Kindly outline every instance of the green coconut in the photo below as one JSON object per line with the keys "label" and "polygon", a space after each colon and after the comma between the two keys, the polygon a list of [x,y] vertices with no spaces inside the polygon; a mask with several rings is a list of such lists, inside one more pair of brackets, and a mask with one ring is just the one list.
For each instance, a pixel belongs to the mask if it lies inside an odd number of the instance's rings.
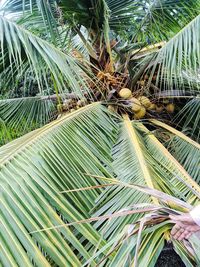
{"label": "green coconut", "polygon": [[144,117],[145,117],[146,113],[146,111],[145,107],[141,107],[139,111],[135,113],[134,119],[140,119]]}
{"label": "green coconut", "polygon": [[141,105],[140,101],[136,98],[134,98],[134,97],[130,99],[131,103],[131,108],[133,112],[137,112],[141,109]]}
{"label": "green coconut", "polygon": [[139,97],[138,99],[145,108],[146,108],[150,107],[151,103],[151,101],[149,100],[150,99],[144,96]]}
{"label": "green coconut", "polygon": [[173,113],[175,109],[175,105],[172,103],[171,103],[167,105],[166,108],[167,112],[172,113]]}
{"label": "green coconut", "polygon": [[119,96],[124,99],[127,99],[131,97],[132,95],[132,93],[130,89],[126,88],[122,88],[119,92]]}
{"label": "green coconut", "polygon": [[151,105],[146,109],[151,110],[155,110],[156,108],[156,104],[155,103],[151,103]]}

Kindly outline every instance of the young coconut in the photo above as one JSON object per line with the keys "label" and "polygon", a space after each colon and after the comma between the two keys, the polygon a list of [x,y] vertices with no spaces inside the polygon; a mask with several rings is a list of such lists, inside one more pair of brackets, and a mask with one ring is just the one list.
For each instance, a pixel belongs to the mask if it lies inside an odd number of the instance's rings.
{"label": "young coconut", "polygon": [[143,108],[141,105],[141,109],[137,112],[135,114],[134,119],[139,119],[143,118],[146,114],[146,110],[144,106]]}
{"label": "young coconut", "polygon": [[116,108],[112,105],[108,105],[108,110],[112,112],[115,112],[116,110]]}
{"label": "young coconut", "polygon": [[73,99],[65,99],[63,102],[63,110],[65,111],[69,110],[73,101],[71,100]]}
{"label": "young coconut", "polygon": [[83,98],[80,100],[83,106],[85,106],[87,103],[87,99],[85,98]]}
{"label": "young coconut", "polygon": [[145,82],[146,81],[142,80],[139,82],[141,86],[144,86],[145,84]]}
{"label": "young coconut", "polygon": [[175,109],[175,105],[172,103],[171,103],[167,105],[166,108],[167,112],[172,113],[173,113]]}
{"label": "young coconut", "polygon": [[63,104],[62,108],[64,112],[65,111],[68,111],[69,109],[69,105],[67,104]]}
{"label": "young coconut", "polygon": [[141,105],[140,101],[137,99],[133,97],[133,98],[130,99],[132,105],[131,106],[132,111],[137,112],[141,109],[142,106]]}
{"label": "young coconut", "polygon": [[156,104],[155,103],[151,103],[151,105],[146,109],[149,110],[155,110],[156,108]]}
{"label": "young coconut", "polygon": [[132,93],[130,89],[126,88],[122,88],[119,92],[119,96],[124,99],[127,99],[131,97],[132,95]]}
{"label": "young coconut", "polygon": [[150,107],[151,103],[149,99],[150,98],[144,97],[146,96],[142,96],[138,98],[138,99],[145,108],[146,108]]}

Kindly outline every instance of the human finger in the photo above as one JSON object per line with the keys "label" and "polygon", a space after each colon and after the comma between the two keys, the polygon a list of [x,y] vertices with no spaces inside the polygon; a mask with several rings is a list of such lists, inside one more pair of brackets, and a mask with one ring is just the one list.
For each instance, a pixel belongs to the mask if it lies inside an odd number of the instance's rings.
{"label": "human finger", "polygon": [[178,239],[182,234],[184,231],[183,227],[182,229],[181,227],[173,236],[174,239]]}
{"label": "human finger", "polygon": [[180,226],[176,224],[175,224],[172,229],[171,232],[172,237],[173,236],[180,230]]}
{"label": "human finger", "polygon": [[187,239],[186,238],[189,233],[189,231],[185,230],[184,230],[177,239],[180,241],[182,241],[183,239]]}
{"label": "human finger", "polygon": [[177,229],[180,228],[182,228],[187,230],[192,226],[194,225],[187,224],[179,221],[174,221],[173,224],[174,222]]}
{"label": "human finger", "polygon": [[189,239],[193,233],[192,232],[188,232],[185,237],[185,239]]}
{"label": "human finger", "polygon": [[188,225],[184,228],[190,232],[194,232],[192,233],[200,231],[200,226],[196,225]]}

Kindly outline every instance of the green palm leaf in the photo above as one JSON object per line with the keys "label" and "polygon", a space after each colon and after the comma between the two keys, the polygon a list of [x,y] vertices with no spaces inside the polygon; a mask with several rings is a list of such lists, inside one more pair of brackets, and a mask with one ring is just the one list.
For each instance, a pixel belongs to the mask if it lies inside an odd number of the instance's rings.
{"label": "green palm leaf", "polygon": [[[157,189],[193,205],[199,203],[200,195],[200,188],[192,179],[183,167],[179,163],[149,130],[142,124],[138,122],[132,122],[126,118],[122,124],[117,143],[114,147],[113,152],[113,171],[116,175],[118,180],[124,187],[115,186],[105,189],[98,199],[97,206],[98,210],[94,216],[100,216],[104,214],[112,214],[116,212],[134,209],[140,203],[145,203],[151,207],[151,204],[158,205],[162,204],[162,201],[158,201],[154,196],[150,196],[142,191],[132,190],[131,185],[132,183],[143,186],[147,186],[153,190]],[[135,260],[135,254],[138,248],[136,236],[131,236],[126,232],[123,239],[121,234],[123,234],[127,226],[134,223],[144,215],[141,213],[131,214],[124,217],[114,218],[110,220],[106,225],[100,221],[95,223],[95,227],[101,229],[103,237],[109,240],[111,244],[109,253],[113,252],[113,259],[105,266],[116,266],[116,262],[120,262],[121,266],[131,266]],[[169,238],[169,231],[171,227],[168,222],[157,226],[146,232],[142,230],[142,238],[139,250],[139,266],[148,262],[148,266],[154,266],[159,255],[165,243]],[[167,201],[167,205],[181,211],[181,208],[174,201]],[[181,255],[183,248],[177,252]],[[188,265],[192,266],[190,259]],[[104,260],[109,260],[106,256]],[[149,244],[149,240],[153,241]],[[118,242],[116,239],[118,236]]]}
{"label": "green palm leaf", "polygon": [[[88,180],[83,173],[93,173],[109,176],[109,169],[102,166],[109,165],[110,157],[109,152],[111,144],[114,140],[115,124],[107,115],[99,104],[93,104],[66,116],[26,135],[0,148],[1,159],[0,163],[1,169],[0,173],[1,193],[1,225],[0,229],[1,243],[0,261],[6,266],[12,265],[41,266],[49,266],[53,264],[61,266],[81,266],[81,260],[91,257],[92,244],[96,245],[100,238],[98,233],[88,224],[77,225],[73,227],[63,227],[59,231],[55,230],[30,234],[33,231],[57,225],[63,225],[67,222],[80,220],[89,217],[89,211],[93,205],[99,189],[92,191],[88,194],[82,193],[78,195],[72,193],[65,196],[59,192],[76,187],[99,185],[95,180]],[[85,249],[82,242],[89,245]],[[80,252],[76,255],[76,250]]]}
{"label": "green palm leaf", "polygon": [[[121,182],[130,183],[147,186],[161,191],[185,200],[189,203],[195,204],[198,200],[200,195],[200,188],[192,179],[186,171],[149,130],[140,123],[125,120],[122,124],[117,143],[114,147],[113,152],[113,171]],[[135,192],[130,188],[125,188],[113,187],[105,190],[98,199],[97,206],[98,210],[95,214],[95,216],[99,216],[103,214],[109,214],[139,203],[151,203],[158,204],[158,201],[154,198],[152,198],[143,193]],[[123,218],[119,218],[112,220],[112,224],[107,225],[104,227],[101,222],[96,223],[96,228],[102,225],[105,230],[105,237],[110,238],[121,231],[125,226],[125,225],[137,220],[139,215],[134,215]]]}
{"label": "green palm leaf", "polygon": [[[163,83],[162,89],[170,89],[174,88],[183,89],[186,84],[191,89],[195,89],[199,90],[198,73],[199,68],[200,64],[199,59],[199,43],[200,35],[199,37],[200,20],[200,16],[199,14],[183,28],[172,38],[165,44],[155,56],[153,60],[153,73],[157,68],[158,74],[157,83],[159,82]],[[189,77],[195,77],[194,79]]]}
{"label": "green palm leaf", "polygon": [[188,133],[188,135],[198,142],[200,137],[200,127],[199,129],[200,121],[200,98],[198,97],[197,97],[187,102],[187,103],[179,112],[175,118],[174,121],[175,123],[179,123],[180,126],[184,132]]}
{"label": "green palm leaf", "polygon": [[[23,13],[23,17],[21,22],[19,19],[18,23],[22,23],[22,21],[24,25],[24,20],[26,20],[26,24],[33,24],[33,18],[35,21],[35,25],[32,25],[32,30],[35,26],[39,26],[41,27],[36,30],[42,32],[43,29],[43,34],[46,33],[49,39],[50,40],[54,43],[56,43],[56,39],[59,37],[58,28],[58,24],[56,18],[57,15],[55,1],[50,0],[48,3],[46,1],[26,0],[14,0],[10,1],[6,0],[0,8],[0,12],[2,11],[6,16],[19,18]],[[27,20],[29,17],[29,21]]]}
{"label": "green palm leaf", "polygon": [[2,56],[4,57],[6,50],[10,60],[10,65],[14,64],[19,67],[23,64],[22,56],[25,52],[26,59],[36,76],[40,90],[42,91],[41,87],[44,79],[47,80],[49,79],[49,72],[57,89],[61,92],[66,87],[65,82],[69,85],[70,90],[75,92],[80,95],[82,95],[83,91],[87,91],[86,80],[88,76],[78,62],[77,62],[71,57],[67,55],[60,50],[56,47],[45,41],[39,37],[28,31],[23,28],[22,26],[18,25],[11,20],[0,15],[0,28],[1,36],[0,34],[1,52]]}
{"label": "green palm leaf", "polygon": [[[134,182],[132,183],[143,185],[147,185],[154,189],[154,184],[152,180],[151,173],[149,169],[146,165],[146,163],[143,152],[144,152],[142,144],[135,127],[132,127],[132,123],[128,121],[124,121],[121,127],[118,140],[116,144],[113,149],[113,169],[120,181],[129,183]],[[135,192],[131,189],[123,188],[116,187],[116,188],[107,189],[99,198],[98,202],[98,212],[95,213],[95,217],[105,213],[109,214],[118,211],[122,209],[141,202],[148,203],[158,202],[150,197],[141,193]],[[106,226],[106,230],[105,237],[113,237],[114,235],[125,227],[125,225],[138,218],[132,218],[136,216],[126,216],[128,217],[112,220],[112,224]],[[95,225],[99,227],[100,222]]]}
{"label": "green palm leaf", "polygon": [[187,171],[198,184],[199,184],[200,180],[199,181],[200,173],[200,163],[199,159],[200,155],[200,145],[196,142],[184,134],[173,128],[169,126],[164,123],[154,120],[152,122],[156,125],[164,129],[168,134],[170,133],[171,134],[169,143],[165,141],[167,140],[163,140],[162,135],[159,134],[159,130],[157,133],[158,136],[163,142],[171,152],[173,155]]}
{"label": "green palm leaf", "polygon": [[20,98],[12,99],[0,100],[0,118],[11,128],[17,130],[19,129],[23,133],[25,130],[37,128],[41,127],[54,118],[55,107],[50,99],[46,98],[45,100],[40,97],[28,97],[26,98]]}

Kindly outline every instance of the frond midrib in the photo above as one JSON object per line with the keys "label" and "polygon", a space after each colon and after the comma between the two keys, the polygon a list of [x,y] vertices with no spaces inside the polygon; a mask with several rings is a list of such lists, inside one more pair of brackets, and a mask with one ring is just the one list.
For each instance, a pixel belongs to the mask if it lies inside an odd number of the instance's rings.
{"label": "frond midrib", "polygon": [[[149,188],[154,189],[154,186],[148,169],[146,165],[146,162],[141,150],[140,144],[134,129],[130,120],[125,114],[124,116],[124,124],[130,139],[131,143],[134,144],[134,148],[136,151],[136,155],[138,159],[139,164],[140,164],[144,179],[146,183]],[[152,197],[151,198],[154,204],[159,204],[159,202],[156,198]]]}
{"label": "frond midrib", "polygon": [[200,187],[192,178],[183,167],[170,153],[160,142],[153,134],[149,134],[150,133],[146,127],[143,125],[138,126],[148,134],[149,135],[148,136],[155,145],[155,146],[159,148],[160,152],[161,150],[164,156],[165,155],[176,167],[183,175],[183,178],[184,176],[186,182],[188,182],[199,194],[200,192]]}
{"label": "frond midrib", "polygon": [[181,132],[180,132],[174,128],[162,122],[155,119],[150,119],[149,121],[158,126],[167,130],[180,138],[190,144],[196,148],[200,150],[200,144],[199,144]]}

